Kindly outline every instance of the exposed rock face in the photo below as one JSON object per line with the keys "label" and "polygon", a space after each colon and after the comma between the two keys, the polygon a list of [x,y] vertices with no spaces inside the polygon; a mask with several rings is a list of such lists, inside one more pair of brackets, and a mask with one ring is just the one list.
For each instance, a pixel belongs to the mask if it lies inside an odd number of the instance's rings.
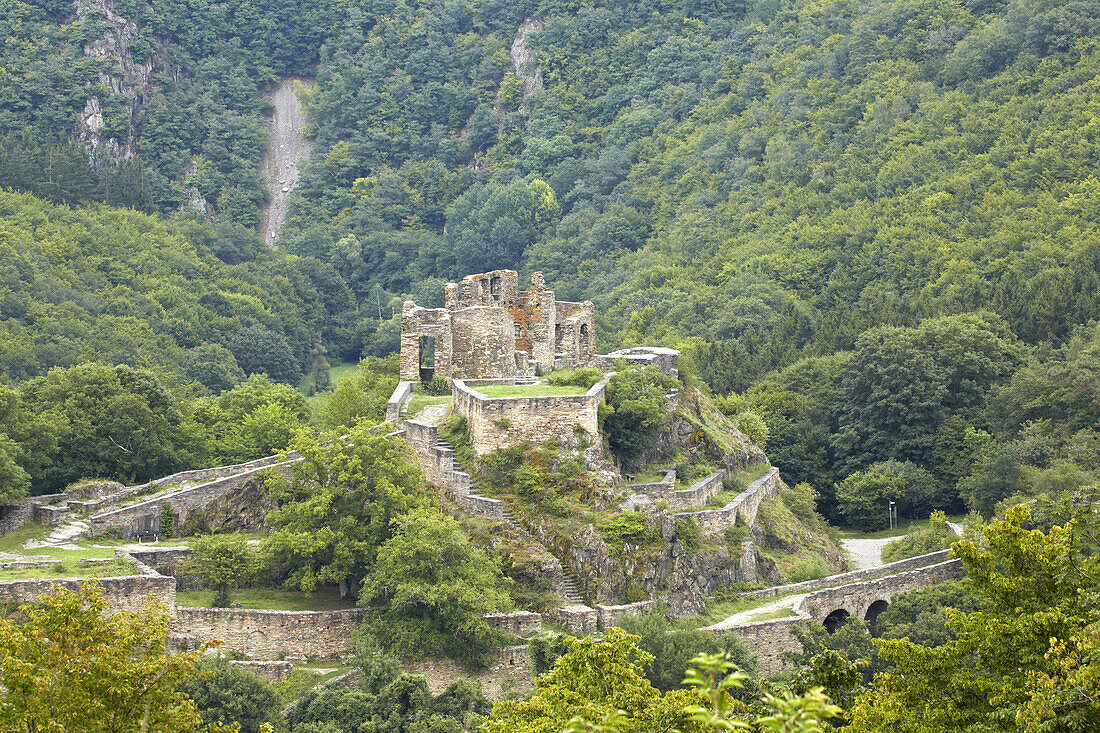
{"label": "exposed rock face", "polygon": [[107,25],[102,36],[85,44],[82,52],[87,57],[103,59],[112,63],[99,73],[99,83],[108,89],[111,101],[123,100],[126,122],[124,131],[109,130],[102,99],[94,97],[87,101],[81,120],[74,127],[71,138],[88,148],[93,166],[98,167],[105,163],[115,163],[134,154],[134,122],[143,101],[155,63],[153,56],[141,62],[135,60],[131,51],[131,45],[137,37],[140,29],[138,24],[115,13],[115,0],[75,0],[76,17],[82,21],[100,16]]}
{"label": "exposed rock face", "polygon": [[524,80],[524,96],[528,97],[544,88],[543,76],[539,67],[536,53],[529,44],[529,37],[542,30],[542,22],[537,20],[527,19],[517,30],[516,36],[510,49],[510,55],[516,75]]}
{"label": "exposed rock face", "polygon": [[641,462],[645,464],[656,462],[664,455],[676,448],[681,448],[690,455],[704,452],[721,457],[722,462],[727,470],[735,471],[756,463],[768,463],[765,453],[733,425],[732,421],[710,403],[704,400],[695,389],[686,389],[672,399],[672,414],[668,425],[658,436],[653,447],[643,455]]}
{"label": "exposed rock face", "polygon": [[725,547],[705,549],[691,556],[680,542],[675,519],[666,514],[657,518],[664,543],[658,549],[625,544],[621,553],[614,552],[591,524],[564,542],[550,534],[546,523],[538,523],[531,529],[542,542],[554,546],[555,554],[565,559],[585,584],[585,592],[594,602],[615,603],[626,597],[628,589],[635,586],[648,596],[668,606],[670,614],[677,617],[687,617],[705,611],[705,597],[719,587],[741,582],[751,583],[779,580],[774,563],[761,555],[755,542],[746,542],[741,557],[733,557]]}

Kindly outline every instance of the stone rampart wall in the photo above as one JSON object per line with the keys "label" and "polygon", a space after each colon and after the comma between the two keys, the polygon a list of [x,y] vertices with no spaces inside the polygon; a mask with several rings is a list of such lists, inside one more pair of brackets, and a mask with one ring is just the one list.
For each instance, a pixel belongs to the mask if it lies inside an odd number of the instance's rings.
{"label": "stone rampart wall", "polygon": [[483,693],[490,700],[502,699],[507,692],[527,692],[533,689],[533,681],[535,674],[527,645],[496,649],[496,657],[488,669],[482,672],[471,672],[454,660],[444,658],[432,657],[416,660],[405,660],[402,664],[402,672],[424,675],[429,689],[434,696],[440,694],[451,684],[460,679],[467,679],[481,684]]}
{"label": "stone rampart wall", "polygon": [[[659,498],[666,500],[672,510],[682,510],[693,507],[704,505],[713,497],[723,490],[723,484],[726,473],[725,471],[719,471],[699,480],[687,489],[679,490],[671,490]],[[651,494],[651,498],[658,499]]]}
{"label": "stone rampart wall", "polygon": [[[109,613],[139,612],[149,597],[167,607],[170,614],[176,613],[176,583],[174,578],[162,576],[155,574],[97,578],[98,582],[103,591]],[[77,591],[86,578],[36,579],[0,581],[0,603],[15,603],[19,604],[35,602],[42,596],[50,593],[57,587]]]}
{"label": "stone rampart wall", "polygon": [[252,672],[272,682],[280,681],[289,677],[293,669],[293,665],[288,661],[254,661],[230,660],[229,664]]}
{"label": "stone rampart wall", "polygon": [[552,440],[565,443],[575,439],[577,426],[592,436],[598,435],[597,410],[606,393],[606,380],[599,382],[583,395],[490,398],[469,387],[461,380],[453,380],[452,391],[455,412],[466,417],[469,426],[472,445],[478,455],[526,441],[539,444]]}
{"label": "stone rampart wall", "polygon": [[387,402],[385,420],[391,423],[399,423],[401,415],[401,408],[404,402],[410,398],[414,391],[414,382],[410,381],[400,381]]}
{"label": "stone rampart wall", "polygon": [[438,445],[439,440],[437,427],[413,420],[404,421],[406,444],[420,464],[428,482],[446,491],[451,499],[468,511],[498,522],[504,518],[504,507],[502,501],[479,495],[473,492],[473,483],[468,473],[455,470],[454,450]]}
{"label": "stone rampart wall", "polygon": [[198,469],[176,473],[144,484],[127,487],[101,497],[72,501],[67,504],[74,509],[89,512],[94,512],[103,508],[115,505],[137,495],[155,491],[178,484],[186,483],[192,485],[206,483],[237,475],[264,467],[272,466],[286,460],[285,456],[274,455],[239,464]]}
{"label": "stone rampart wall", "polygon": [[250,481],[260,479],[265,471],[276,470],[290,476],[291,466],[301,458],[292,458],[276,464],[265,464],[237,474],[195,486],[155,496],[147,500],[94,515],[89,520],[90,534],[94,536],[115,530],[124,537],[129,537],[135,531],[152,526],[158,520],[163,504],[170,504],[177,513],[179,520],[183,521],[190,512],[200,510],[213,501],[241,488]]}
{"label": "stone rampart wall", "polygon": [[596,604],[597,620],[599,630],[605,632],[614,626],[621,617],[631,615],[643,615],[652,611],[654,607],[654,601],[648,600],[624,605],[610,605]]}
{"label": "stone rampart wall", "polygon": [[275,659],[281,655],[326,658],[336,658],[348,656],[354,652],[355,632],[370,610],[364,609],[303,612],[239,609],[181,607],[177,609],[173,630],[177,632],[192,635],[198,642],[221,641],[223,649],[235,651],[256,659]]}
{"label": "stone rampart wall", "polygon": [[542,616],[538,613],[526,611],[517,611],[510,613],[488,614],[483,617],[492,628],[521,637],[527,637],[540,633],[542,629]]}
{"label": "stone rampart wall", "polygon": [[725,530],[735,525],[739,513],[747,525],[751,526],[755,521],[760,504],[767,498],[777,493],[781,483],[778,468],[772,468],[766,475],[756,480],[745,490],[724,507],[717,509],[678,513],[673,517],[688,519],[696,522],[704,532],[713,535],[723,534]]}

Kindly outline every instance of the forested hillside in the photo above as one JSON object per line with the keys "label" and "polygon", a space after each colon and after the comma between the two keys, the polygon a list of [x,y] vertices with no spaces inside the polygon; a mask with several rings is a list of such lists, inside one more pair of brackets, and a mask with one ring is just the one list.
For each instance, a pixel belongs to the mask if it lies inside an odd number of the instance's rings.
{"label": "forested hillside", "polygon": [[[902,508],[914,517],[936,508],[992,508],[1017,491],[1079,484],[1099,468],[1094,436],[1100,251],[1097,166],[1100,161],[1100,11],[1090,2],[966,0],[687,2],[373,2],[298,4],[268,0],[227,0],[211,4],[8,2],[4,13],[0,177],[6,185],[70,205],[106,201],[170,215],[168,222],[104,209],[53,209],[26,197],[4,198],[5,253],[3,374],[10,383],[90,360],[146,363],[187,378],[230,352],[241,369],[261,370],[288,382],[319,359],[350,360],[395,349],[399,297],[437,305],[441,281],[499,266],[543,271],[559,298],[595,300],[602,346],[654,342],[684,349],[686,365],[733,416],[755,412],[770,428],[769,451],[788,477],[813,483],[829,516],[855,523],[860,511],[840,496],[892,491],[898,481],[925,487]],[[280,253],[266,253],[252,234],[263,195],[256,169],[263,141],[264,90],[289,73],[316,77],[303,98],[318,142],[299,184]],[[174,215],[193,189],[209,204],[213,225]],[[520,63],[519,27],[533,65]]]}

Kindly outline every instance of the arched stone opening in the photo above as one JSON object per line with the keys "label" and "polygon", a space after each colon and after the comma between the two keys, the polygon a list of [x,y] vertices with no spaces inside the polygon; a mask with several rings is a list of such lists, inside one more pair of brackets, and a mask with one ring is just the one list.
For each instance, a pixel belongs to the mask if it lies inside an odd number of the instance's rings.
{"label": "arched stone opening", "polygon": [[422,382],[430,382],[435,373],[436,361],[436,341],[434,336],[420,336],[419,341],[419,374]]}
{"label": "arched stone opening", "polygon": [[850,617],[849,612],[843,609],[837,609],[832,612],[824,619],[823,624],[829,634],[833,634],[849,621]]}
{"label": "arched stone opening", "polygon": [[588,325],[587,323],[582,323],[579,328],[578,347],[579,356],[583,358],[590,353],[590,342],[591,336]]}
{"label": "arched stone opening", "polygon": [[879,634],[877,622],[878,618],[889,606],[888,602],[884,600],[876,600],[869,606],[865,616],[865,620],[868,626],[868,629],[872,637],[878,637]]}

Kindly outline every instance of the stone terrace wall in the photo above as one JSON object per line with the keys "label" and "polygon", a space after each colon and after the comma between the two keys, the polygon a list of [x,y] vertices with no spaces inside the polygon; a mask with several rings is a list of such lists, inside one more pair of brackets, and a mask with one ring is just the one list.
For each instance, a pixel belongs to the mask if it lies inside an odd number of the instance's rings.
{"label": "stone terrace wall", "polygon": [[654,500],[661,499],[668,501],[670,508],[674,510],[681,510],[706,504],[711,498],[722,491],[726,471],[719,471],[699,480],[690,487],[682,490],[670,490],[661,497],[650,495]]}
{"label": "stone terrace wall", "polygon": [[742,516],[746,524],[750,526],[754,523],[760,504],[768,497],[778,492],[781,482],[778,469],[773,467],[769,473],[753,482],[747,489],[732,500],[729,504],[719,509],[679,513],[672,515],[676,518],[685,518],[696,522],[707,534],[718,535],[724,533],[726,529],[735,525],[738,513]]}
{"label": "stone terrace wall", "polygon": [[281,463],[260,465],[240,473],[206,483],[153,497],[147,500],[94,515],[89,520],[90,534],[94,536],[117,529],[124,537],[129,537],[137,524],[147,524],[159,517],[163,504],[170,504],[176,511],[182,522],[191,511],[200,510],[214,500],[239,489],[251,480],[258,479],[266,470],[278,470],[289,477],[292,465],[301,458],[291,458]]}
{"label": "stone terrace wall", "polygon": [[526,611],[517,611],[510,613],[488,614],[483,617],[492,628],[521,637],[527,637],[540,633],[542,629],[542,616],[538,613]]}
{"label": "stone terrace wall", "polygon": [[35,513],[38,508],[49,504],[65,496],[64,493],[31,497],[23,500],[15,504],[3,505],[3,517],[0,521],[0,537],[19,530],[35,518]]}
{"label": "stone terrace wall", "polygon": [[177,609],[173,631],[192,635],[198,642],[222,640],[224,649],[238,652],[257,659],[274,659],[280,655],[331,658],[347,656],[354,652],[355,632],[370,610],[363,609],[299,612],[266,610],[182,607]]}
{"label": "stone terrace wall", "polygon": [[496,659],[485,672],[473,673],[454,660],[432,657],[419,660],[405,660],[402,664],[402,671],[411,674],[421,674],[425,676],[429,690],[435,695],[442,693],[450,684],[460,679],[468,679],[482,685],[483,693],[491,700],[501,699],[507,691],[527,692],[533,689],[534,671],[527,646],[498,648]]}
{"label": "stone terrace wall", "polygon": [[177,484],[186,483],[194,485],[211,482],[220,479],[234,476],[260,468],[272,466],[285,461],[285,457],[274,455],[239,464],[184,471],[157,479],[148,483],[124,488],[119,491],[97,498],[69,501],[69,505],[72,509],[93,512],[105,507],[117,504],[139,494],[154,491]]}
{"label": "stone terrace wall", "polygon": [[452,382],[452,392],[455,411],[467,418],[473,447],[478,455],[526,441],[538,444],[551,440],[566,442],[575,439],[575,427],[579,426],[592,436],[598,435],[597,408],[605,398],[606,380],[599,382],[583,395],[490,398],[470,388],[460,379]]}
{"label": "stone terrace wall", "polygon": [[623,605],[610,605],[596,604],[595,609],[597,613],[597,623],[600,631],[606,631],[613,627],[621,617],[631,615],[644,615],[653,610],[655,603],[651,600],[647,600]]}

